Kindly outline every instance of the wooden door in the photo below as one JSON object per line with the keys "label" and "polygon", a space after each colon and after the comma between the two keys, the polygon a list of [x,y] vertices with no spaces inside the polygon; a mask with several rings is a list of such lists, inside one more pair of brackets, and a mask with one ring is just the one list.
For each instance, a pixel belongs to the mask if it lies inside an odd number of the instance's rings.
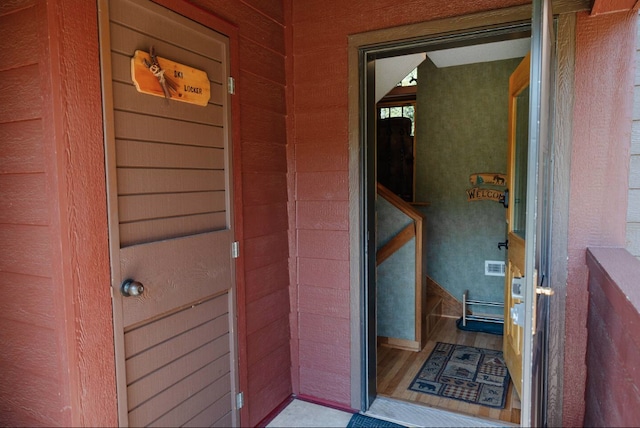
{"label": "wooden door", "polygon": [[[100,2],[101,35],[112,274],[112,285],[120,425],[138,426],[229,426],[238,424],[235,403],[236,386],[234,265],[231,251],[233,237],[231,204],[229,105],[228,95],[229,45],[227,37],[146,0],[111,0]],[[131,58],[137,50],[148,52],[153,47],[157,56],[207,72],[212,94],[207,104],[203,106],[138,92],[132,80]],[[125,297],[120,287],[128,279],[143,285],[142,294]]]}
{"label": "wooden door", "polygon": [[507,175],[508,191],[507,220],[508,242],[508,250],[505,281],[505,315],[503,349],[505,360],[519,396],[522,397],[522,380],[524,331],[522,326],[524,319],[523,287],[518,288],[518,283],[525,275],[525,243],[526,235],[528,143],[530,55],[527,55],[510,77],[509,86],[509,104],[508,171]]}
{"label": "wooden door", "polygon": [[506,362],[518,393],[522,401],[521,426],[534,426],[545,425],[547,393],[546,369],[548,326],[548,297],[554,293],[552,288],[543,286],[545,279],[551,277],[551,204],[553,188],[551,171],[552,149],[551,114],[555,35],[550,0],[534,0],[532,6],[532,26],[531,51],[510,77],[508,175],[509,199],[507,213],[509,247],[508,252],[505,291],[505,324],[503,348]]}

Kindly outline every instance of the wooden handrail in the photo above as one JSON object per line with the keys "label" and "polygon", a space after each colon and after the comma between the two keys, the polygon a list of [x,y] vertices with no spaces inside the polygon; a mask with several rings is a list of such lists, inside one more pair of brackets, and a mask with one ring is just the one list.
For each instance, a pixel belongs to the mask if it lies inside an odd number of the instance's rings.
{"label": "wooden handrail", "polygon": [[398,209],[411,218],[417,222],[422,222],[425,217],[421,212],[417,210],[410,204],[402,199],[380,183],[377,183],[377,193]]}
{"label": "wooden handrail", "polygon": [[395,343],[399,341],[403,343],[401,349],[410,349],[420,351],[426,342],[426,328],[424,315],[425,311],[426,283],[426,233],[424,224],[426,216],[378,182],[377,187],[377,193],[397,209],[409,217],[412,221],[376,252],[376,261],[377,267],[415,237],[415,336],[413,340],[389,339]]}
{"label": "wooden handrail", "polygon": [[416,230],[415,223],[413,222],[408,225],[381,248],[377,251],[376,256],[376,265],[378,266],[404,245],[412,239],[416,234]]}
{"label": "wooden handrail", "polygon": [[[402,199],[380,183],[377,182],[377,193],[395,207],[413,220],[412,222],[397,234],[381,248],[376,252],[376,265],[378,266],[392,255],[417,234],[421,236],[423,228],[423,223],[425,216],[411,205]],[[422,256],[422,246],[417,242],[416,249],[416,260],[421,260]]]}

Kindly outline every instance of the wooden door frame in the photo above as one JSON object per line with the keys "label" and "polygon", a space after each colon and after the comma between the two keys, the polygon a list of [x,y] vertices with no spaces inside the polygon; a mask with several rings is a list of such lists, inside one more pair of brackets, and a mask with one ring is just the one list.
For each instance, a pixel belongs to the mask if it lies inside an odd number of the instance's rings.
{"label": "wooden door frame", "polygon": [[[235,290],[231,298],[235,305],[235,321],[230,324],[230,332],[235,335],[235,350],[232,350],[232,364],[236,366],[235,376],[232,380],[232,392],[247,391],[248,379],[246,360],[246,339],[245,282],[243,257],[234,258]],[[240,122],[240,102],[238,87],[230,98],[229,141],[231,165],[229,165],[233,198],[231,202],[233,233],[233,240],[242,242],[243,238],[242,174],[241,165]],[[230,76],[235,77],[239,76],[239,30],[236,25],[182,0],[150,0],[153,2],[227,37],[229,41],[229,58]],[[113,150],[106,150],[113,137],[113,100],[104,93],[111,94],[111,75],[110,71],[102,75],[103,95],[103,109],[107,118],[106,121],[102,118],[105,146],[105,162],[113,154]],[[108,0],[96,0],[98,4],[100,61],[105,70],[111,70],[109,49],[108,16],[99,12]],[[127,408],[123,394],[116,396],[119,425],[127,426],[127,414],[121,410]],[[123,360],[124,352],[123,343],[119,343],[114,339],[114,351],[116,355],[116,361]],[[117,250],[110,240],[109,252],[111,265],[118,263]],[[115,185],[115,176],[109,176],[109,171],[106,167],[105,188]],[[248,420],[248,405],[239,410],[240,419],[236,424],[241,425],[241,420]],[[121,374],[116,377],[116,385],[126,384]],[[107,225],[111,231],[116,225],[107,215]],[[116,201],[108,200],[109,206]],[[234,410],[236,401],[232,396]],[[118,322],[114,316],[114,324]]]}
{"label": "wooden door frame", "polygon": [[[365,283],[367,264],[365,257],[367,231],[363,229],[364,212],[362,200],[367,191],[363,153],[367,131],[367,125],[362,118],[364,94],[363,76],[366,71],[362,63],[362,54],[366,49],[377,46],[399,44],[407,41],[424,39],[441,34],[462,33],[479,27],[498,26],[531,19],[531,5],[515,7],[432,21],[352,35],[348,39],[349,178],[350,266],[350,327],[351,407],[355,409],[366,410],[367,360],[367,309],[372,303],[366,297]],[[567,279],[569,179],[571,153],[575,51],[575,12],[589,10],[590,2],[582,0],[567,0],[553,2],[554,14],[558,15],[558,43],[554,133],[554,161],[553,173],[555,180],[553,223],[555,228],[551,244],[554,256],[553,276],[550,280],[554,285],[558,298],[551,301],[549,332],[549,424],[553,426],[562,424],[563,374],[564,354],[565,291]]]}

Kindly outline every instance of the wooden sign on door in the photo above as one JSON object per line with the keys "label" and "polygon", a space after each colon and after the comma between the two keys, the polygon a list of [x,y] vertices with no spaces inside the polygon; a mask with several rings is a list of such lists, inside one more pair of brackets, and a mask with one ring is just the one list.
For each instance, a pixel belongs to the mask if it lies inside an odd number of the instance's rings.
{"label": "wooden sign on door", "polygon": [[[138,92],[202,106],[206,106],[210,98],[210,82],[206,72],[157,56],[155,57],[161,70],[155,72],[146,65],[152,63],[151,54],[137,49],[131,60],[131,70],[133,82]],[[162,79],[165,79],[165,87],[163,90]]]}

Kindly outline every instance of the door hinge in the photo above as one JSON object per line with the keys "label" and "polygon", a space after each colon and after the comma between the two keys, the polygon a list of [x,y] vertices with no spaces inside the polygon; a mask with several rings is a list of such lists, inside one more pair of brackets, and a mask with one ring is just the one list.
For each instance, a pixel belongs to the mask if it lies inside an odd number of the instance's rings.
{"label": "door hinge", "polygon": [[231,95],[235,94],[235,80],[233,77],[229,77],[228,80],[228,91]]}
{"label": "door hinge", "polygon": [[239,243],[238,241],[234,241],[232,244],[232,258],[236,259],[237,258],[239,257]]}
{"label": "door hinge", "polygon": [[236,405],[237,409],[239,409],[243,408],[244,404],[244,396],[243,392],[239,392],[236,396]]}

